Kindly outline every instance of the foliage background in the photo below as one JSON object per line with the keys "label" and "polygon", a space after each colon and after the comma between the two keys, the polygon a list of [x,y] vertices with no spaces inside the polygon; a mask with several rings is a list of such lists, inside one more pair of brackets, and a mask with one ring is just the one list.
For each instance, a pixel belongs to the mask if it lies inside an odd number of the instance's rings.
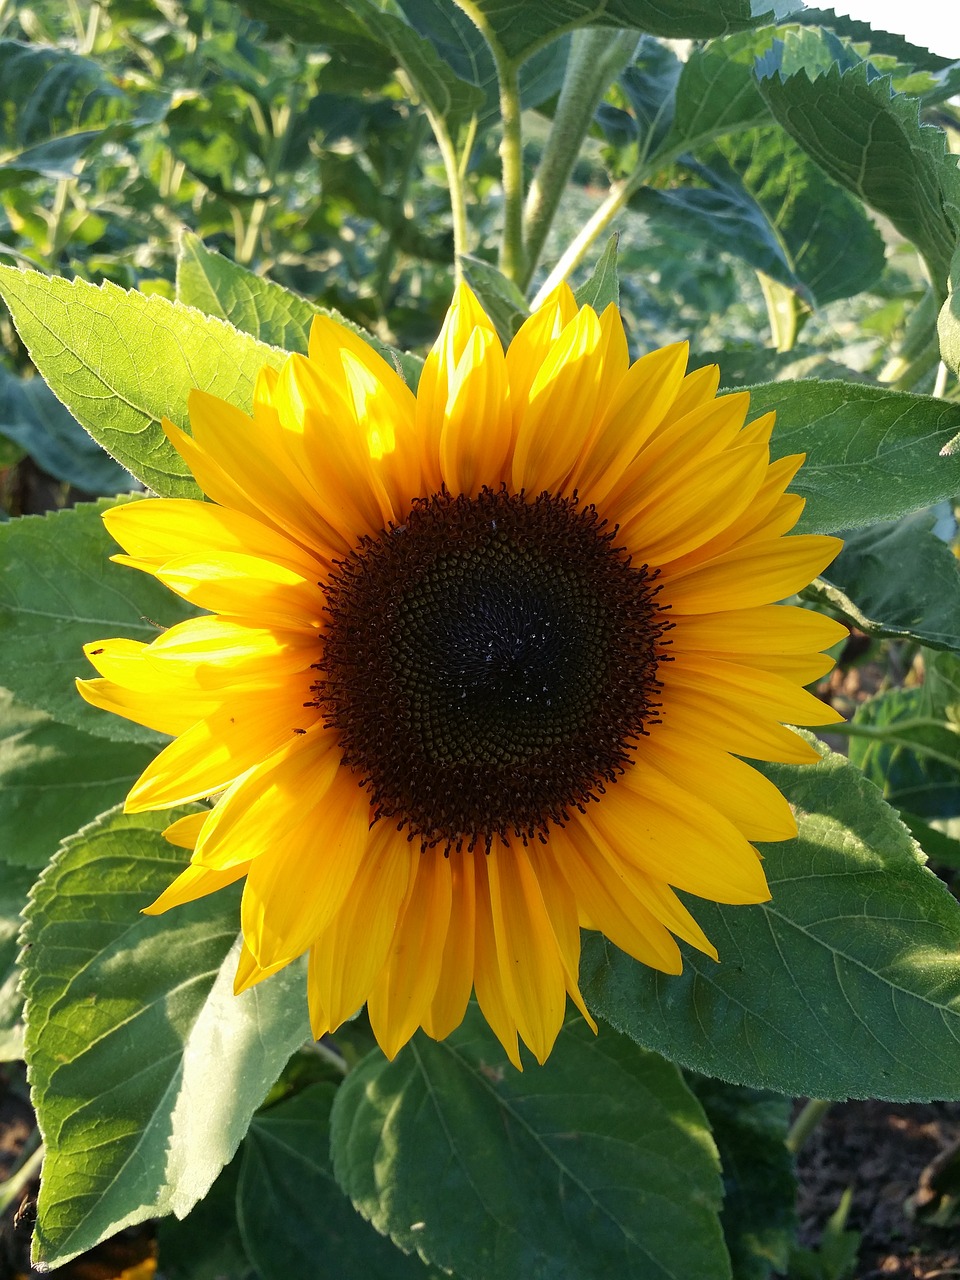
{"label": "foliage background", "polygon": [[[960,866],[960,580],[957,558],[960,177],[957,173],[959,65],[827,11],[763,13],[740,0],[611,3],[603,20],[578,0],[518,8],[502,0],[476,3],[486,34],[451,0],[278,0],[246,7],[221,0],[0,3],[0,472],[0,623],[4,636],[0,730],[0,1047],[10,1063],[26,1055],[47,1153],[35,1244],[40,1259],[61,1264],[127,1224],[161,1215],[159,1266],[170,1277],[309,1277],[330,1253],[343,1277],[452,1272],[463,1277],[800,1274],[786,1095],[960,1098],[960,909],[944,884]],[[694,366],[719,359],[726,388],[752,386],[755,411],[777,408],[776,454],[807,450],[805,529],[848,532],[846,550],[806,600],[851,622],[860,637],[828,694],[849,712],[849,752],[810,770],[770,770],[802,814],[800,843],[764,849],[775,901],[703,919],[725,956],[718,970],[688,954],[682,979],[662,979],[593,938],[582,976],[602,1034],[571,1024],[544,1070],[502,1075],[481,1021],[472,1017],[444,1046],[419,1038],[391,1066],[372,1047],[361,1017],[331,1048],[307,1048],[301,975],[294,970],[233,999],[236,905],[229,893],[155,921],[137,915],[183,861],[158,835],[170,815],[123,816],[116,807],[162,737],[92,713],[72,693],[83,641],[105,634],[145,638],[184,615],[174,598],[112,565],[96,502],[143,485],[169,495],[196,491],[156,428],[160,413],[180,417],[193,384],[242,402],[259,364],[301,349],[316,309],[334,310],[381,342],[413,383],[462,270],[507,338],[560,263],[588,302],[620,301],[634,352],[689,338]],[[41,1151],[11,1181],[25,1186]]]}

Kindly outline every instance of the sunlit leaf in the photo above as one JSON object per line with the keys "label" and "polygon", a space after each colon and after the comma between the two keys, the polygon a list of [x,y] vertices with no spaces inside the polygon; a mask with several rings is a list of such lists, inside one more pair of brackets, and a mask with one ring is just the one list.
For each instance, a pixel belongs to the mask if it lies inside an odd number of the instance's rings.
{"label": "sunlit leaf", "polygon": [[36,886],[26,915],[23,984],[26,997],[26,1046],[36,1109],[46,1148],[35,1248],[40,1261],[55,1267],[126,1226],[172,1211],[182,1217],[205,1193],[236,1150],[254,1112],[293,1050],[309,1036],[303,972],[295,965],[237,998],[232,991],[238,952],[238,893],[231,889],[154,918],[138,914],[184,867],[185,855],[161,838],[170,814],[125,815],[114,811],[66,842]]}
{"label": "sunlit leaf", "polygon": [[199,491],[185,464],[161,431],[160,418],[165,415],[179,425],[188,426],[187,399],[192,388],[200,388],[249,411],[257,372],[262,366],[280,367],[284,354],[219,320],[161,297],[125,291],[107,282],[98,287],[81,280],[70,281],[0,266],[0,291],[35,365],[60,399],[95,440],[148,487],[165,496],[198,496]]}
{"label": "sunlit leaf", "polygon": [[630,959],[597,934],[584,948],[580,983],[593,1010],[643,1045],[697,1071],[758,1088],[823,1098],[875,1097],[911,1100],[960,1097],[957,1057],[960,1040],[960,906],[940,879],[927,870],[894,810],[847,759],[829,752],[817,766],[765,766],[765,770],[796,807],[800,840],[761,846],[773,900],[764,905],[728,907],[690,900],[696,917],[720,952],[719,964],[684,947],[684,971],[679,977],[660,974]]}

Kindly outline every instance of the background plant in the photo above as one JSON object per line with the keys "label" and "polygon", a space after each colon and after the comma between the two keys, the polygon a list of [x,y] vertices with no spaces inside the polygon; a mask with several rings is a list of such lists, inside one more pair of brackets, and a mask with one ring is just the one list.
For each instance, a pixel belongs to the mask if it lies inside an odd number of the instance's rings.
{"label": "background plant", "polygon": [[[960,176],[956,164],[958,64],[822,10],[773,15],[740,0],[613,0],[602,12],[576,0],[519,7],[505,0],[280,0],[244,7],[218,0],[0,5],[0,237],[3,356],[0,373],[2,699],[0,703],[0,1046],[9,1062],[26,1055],[46,1152],[35,1249],[45,1263],[61,1263],[126,1225],[160,1215],[159,1264],[167,1276],[311,1276],[331,1254],[342,1276],[658,1275],[763,1277],[789,1267],[794,1191],[786,1096],[960,1098],[960,909],[944,883],[960,864],[960,599],[954,502],[960,490]],[[619,301],[638,352],[689,337],[695,365],[719,360],[727,387],[751,385],[754,411],[778,410],[775,455],[804,451],[805,531],[846,531],[847,548],[807,597],[858,628],[873,673],[847,692],[849,752],[811,769],[769,768],[800,814],[800,842],[764,847],[772,904],[698,912],[724,959],[718,968],[688,952],[680,979],[648,972],[597,937],[585,945],[583,986],[602,1033],[571,1023],[545,1068],[492,1077],[490,1039],[478,1017],[440,1046],[420,1036],[389,1065],[358,1018],[334,1045],[309,1046],[297,971],[232,997],[237,908],[229,893],[155,920],[137,914],[184,861],[159,835],[170,815],[123,816],[117,806],[162,737],[87,709],[73,693],[83,642],[104,634],[147,638],[188,607],[113,565],[97,502],[141,485],[167,496],[197,493],[157,426],[162,413],[182,422],[192,385],[243,402],[258,367],[304,347],[311,316],[333,310],[372,335],[412,381],[462,272],[507,339],[539,295],[569,271],[583,302]]]}

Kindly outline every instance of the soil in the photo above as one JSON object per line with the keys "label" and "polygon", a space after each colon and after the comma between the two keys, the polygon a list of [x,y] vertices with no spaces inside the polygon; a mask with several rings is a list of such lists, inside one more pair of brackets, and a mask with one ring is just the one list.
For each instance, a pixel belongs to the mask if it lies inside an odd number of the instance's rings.
{"label": "soil", "polygon": [[[823,1228],[848,1186],[854,1191],[846,1229],[861,1232],[856,1280],[938,1280],[960,1276],[960,1205],[951,1217],[950,1176],[959,1177],[948,1158],[960,1149],[960,1102],[903,1105],[865,1100],[835,1105],[811,1136],[797,1160],[800,1191],[798,1201],[799,1243],[812,1248],[819,1243]],[[932,1216],[947,1220],[946,1225],[931,1225]],[[912,1214],[904,1205],[913,1196]]]}

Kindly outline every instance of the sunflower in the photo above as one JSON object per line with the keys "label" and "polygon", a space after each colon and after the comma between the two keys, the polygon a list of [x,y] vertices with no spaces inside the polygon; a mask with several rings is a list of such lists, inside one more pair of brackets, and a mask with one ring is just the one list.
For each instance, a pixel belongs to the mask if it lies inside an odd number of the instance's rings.
{"label": "sunflower", "polygon": [[198,390],[190,396],[191,435],[165,421],[164,429],[210,501],[151,498],[105,512],[106,527],[126,553],[117,556],[207,612],[164,631],[151,644],[103,639],[85,649],[101,678],[78,682],[92,704],[173,736],[129,792],[128,812],[213,800],[166,830],[170,841],[193,851],[189,866],[147,911],[162,912],[244,878],[239,992],[308,952],[308,1006],[315,1036],[334,1030],[366,1002],[376,1040],[391,1058],[419,1027],[440,1040],[459,1025],[472,993],[515,1066],[521,1038],[541,1063],[552,1050],[569,996],[592,1023],[577,984],[581,927],[595,928],[639,961],[671,974],[682,969],[677,937],[715,958],[717,953],[675,891],[734,905],[770,896],[754,841],[781,841],[797,833],[789,805],[770,782],[741,758],[805,763],[817,753],[790,728],[837,718],[803,687],[833,665],[821,652],[845,634],[837,622],[779,602],[807,584],[837,553],[836,538],[789,536],[804,503],[786,490],[803,456],[769,460],[772,413],[747,424],[748,394],[718,396],[715,366],[687,373],[684,343],[653,351],[631,364],[619,311],[580,307],[562,284],[504,347],[470,289],[460,285],[413,395],[394,369],[350,330],[323,316],[314,320],[307,352],[259,374],[251,414]]}

